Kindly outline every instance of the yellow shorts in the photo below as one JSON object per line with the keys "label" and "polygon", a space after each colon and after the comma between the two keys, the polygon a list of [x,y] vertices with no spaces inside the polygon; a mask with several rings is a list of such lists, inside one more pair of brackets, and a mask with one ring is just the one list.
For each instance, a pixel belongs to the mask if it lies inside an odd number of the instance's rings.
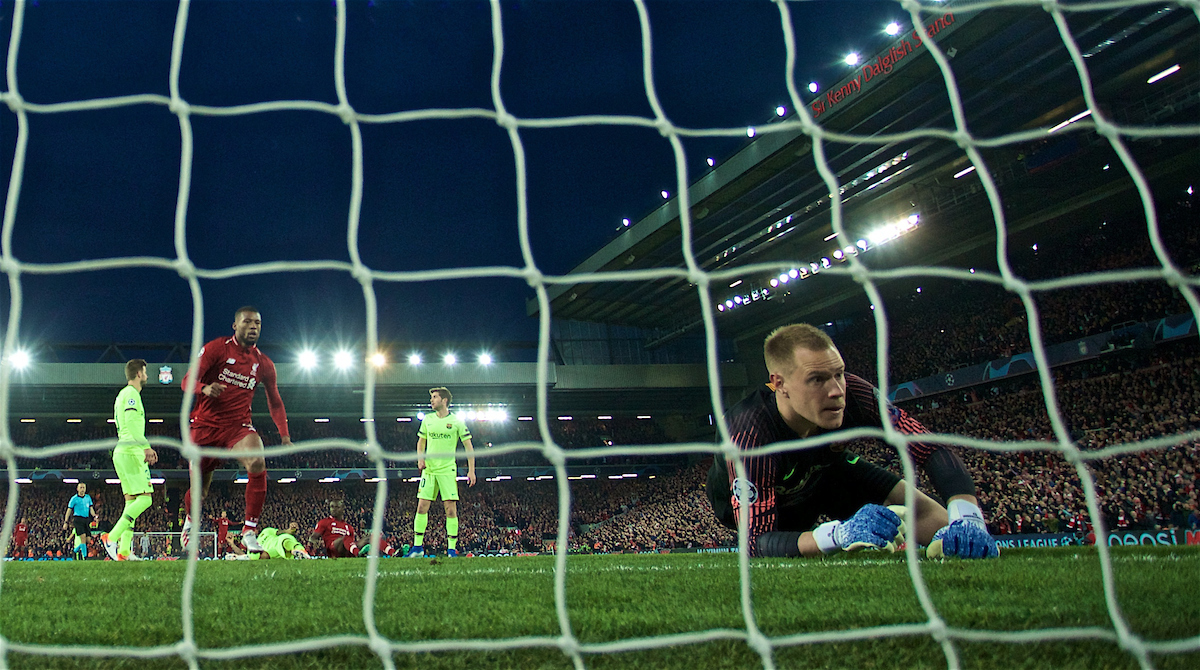
{"label": "yellow shorts", "polygon": [[456,476],[456,471],[441,473],[429,473],[427,468],[422,473],[417,495],[418,499],[434,501],[440,492],[443,501],[451,500],[455,501],[459,500]]}

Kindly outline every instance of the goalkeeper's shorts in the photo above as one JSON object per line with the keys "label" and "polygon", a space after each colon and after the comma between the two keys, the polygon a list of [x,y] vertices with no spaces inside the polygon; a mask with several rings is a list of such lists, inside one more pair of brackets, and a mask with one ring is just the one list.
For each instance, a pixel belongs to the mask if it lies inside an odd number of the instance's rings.
{"label": "goalkeeper's shorts", "polygon": [[[792,472],[791,480],[804,483],[793,489],[788,489],[786,480],[775,485],[775,500],[778,530],[800,532],[811,530],[823,515],[836,519],[847,519],[867,503],[882,504],[901,478],[847,450],[844,458],[839,458],[831,463],[811,466],[807,472]],[[718,456],[709,472],[706,490],[715,515],[722,524],[731,529],[737,528],[727,464]]]}

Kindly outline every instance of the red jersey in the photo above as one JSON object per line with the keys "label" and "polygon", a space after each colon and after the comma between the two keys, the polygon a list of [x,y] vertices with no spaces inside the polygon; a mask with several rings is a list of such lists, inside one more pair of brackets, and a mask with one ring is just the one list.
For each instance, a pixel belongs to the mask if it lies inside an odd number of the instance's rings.
{"label": "red jersey", "polygon": [[223,517],[216,519],[218,542],[220,544],[224,544],[227,538],[230,522],[228,518]]}
{"label": "red jersey", "polygon": [[13,541],[16,546],[22,546],[25,544],[28,534],[28,526],[24,523],[16,523],[13,534]]}
{"label": "red jersey", "polygon": [[[276,369],[273,362],[254,345],[245,347],[238,343],[234,336],[209,341],[201,350],[196,375],[186,374],[181,385],[185,389],[195,379],[195,402],[191,415],[192,425],[218,428],[241,425],[252,426],[251,405],[256,387],[260,384],[265,388],[270,414],[282,437],[289,437],[285,408],[276,385]],[[217,399],[202,394],[202,387],[216,382],[225,383],[226,387]]]}
{"label": "red jersey", "polygon": [[327,551],[332,550],[334,542],[340,537],[346,546],[356,538],[355,530],[348,522],[329,517],[319,521],[314,529],[313,534],[321,536]]}

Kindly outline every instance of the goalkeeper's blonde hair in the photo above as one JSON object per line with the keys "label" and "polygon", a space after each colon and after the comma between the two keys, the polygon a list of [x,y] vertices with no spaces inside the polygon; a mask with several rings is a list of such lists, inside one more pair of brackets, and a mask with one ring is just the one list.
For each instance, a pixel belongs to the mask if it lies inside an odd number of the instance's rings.
{"label": "goalkeeper's blonde hair", "polygon": [[795,369],[795,350],[801,348],[813,351],[822,351],[836,348],[831,338],[823,331],[809,324],[802,323],[783,326],[773,331],[764,341],[764,355],[769,374],[789,375]]}

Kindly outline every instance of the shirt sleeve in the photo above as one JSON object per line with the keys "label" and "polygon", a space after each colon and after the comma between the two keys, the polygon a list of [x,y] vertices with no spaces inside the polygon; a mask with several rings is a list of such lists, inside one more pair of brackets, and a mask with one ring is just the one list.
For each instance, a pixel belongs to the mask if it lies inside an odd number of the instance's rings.
{"label": "shirt sleeve", "polygon": [[[920,442],[909,442],[909,452],[915,462],[929,477],[934,489],[945,500],[957,495],[975,495],[974,482],[960,457],[945,445]],[[863,412],[873,424],[882,427],[877,400],[878,388],[858,376],[847,374],[847,394],[853,395]],[[900,433],[911,436],[925,434],[930,432],[917,420],[885,398],[885,407],[894,428]]]}
{"label": "shirt sleeve", "polygon": [[[778,530],[778,522],[775,495],[775,486],[778,469],[778,454],[767,455],[743,458],[748,482],[746,486],[738,479],[734,462],[727,462],[731,493],[731,502],[736,518],[740,519],[743,514],[747,515],[747,522],[751,555],[760,556],[757,541],[759,535]],[[732,427],[732,441],[741,450],[763,446],[763,430],[752,421],[740,420]],[[745,487],[749,505],[743,510],[738,493]]]}
{"label": "shirt sleeve", "polygon": [[194,377],[190,369],[184,376],[181,382],[181,387],[186,391],[189,387],[189,383],[194,383],[194,392],[198,394],[202,393],[203,379],[220,355],[218,348],[215,344],[210,343],[202,348],[197,364],[197,368]]}
{"label": "shirt sleeve", "polygon": [[265,388],[269,412],[278,430],[281,437],[290,438],[285,407],[282,399],[278,391],[276,370],[274,362],[264,356],[262,368],[263,372],[263,384]]}

